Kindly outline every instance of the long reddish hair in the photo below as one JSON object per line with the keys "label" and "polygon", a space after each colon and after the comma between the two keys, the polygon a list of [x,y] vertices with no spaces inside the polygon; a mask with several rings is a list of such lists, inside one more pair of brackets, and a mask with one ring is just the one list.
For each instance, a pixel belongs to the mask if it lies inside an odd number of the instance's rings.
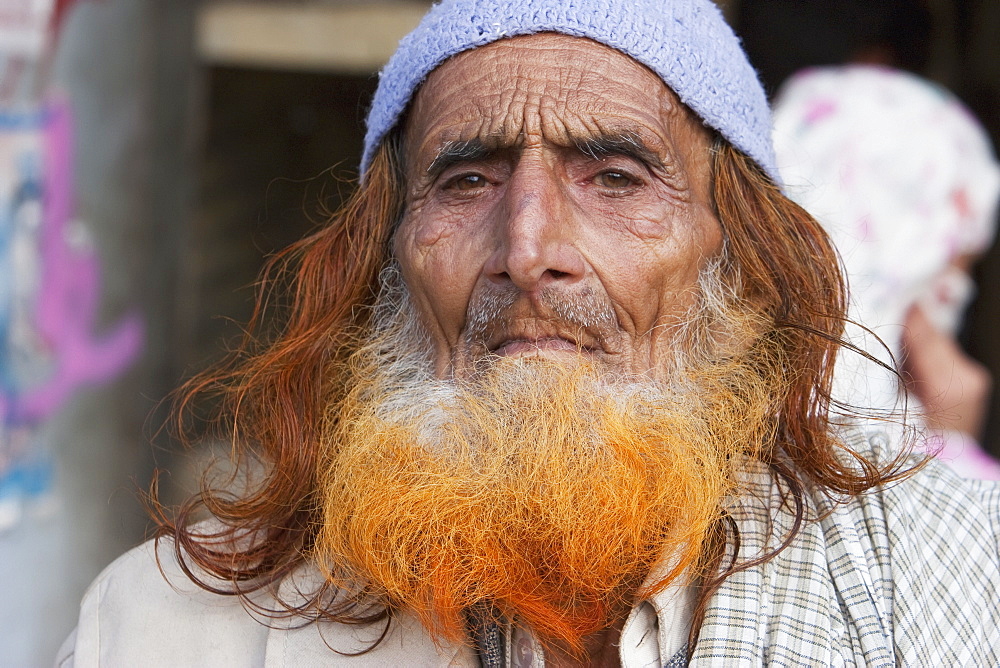
{"label": "long reddish hair", "polygon": [[[205,433],[197,407],[208,403],[216,408],[208,420],[219,436],[231,440],[236,463],[257,462],[261,477],[242,494],[211,487],[207,474],[201,492],[173,510],[158,503],[154,484],[150,504],[160,537],[171,537],[177,557],[189,577],[211,591],[242,596],[277,583],[305,560],[313,546],[321,515],[317,496],[320,426],[329,407],[337,405],[347,390],[342,361],[355,349],[378,290],[378,275],[391,259],[391,237],[403,203],[398,137],[389,137],[377,152],[362,184],[321,230],[272,258],[264,270],[257,304],[242,344],[227,362],[190,380],[177,392],[173,423],[180,441],[190,445]],[[819,489],[832,496],[858,494],[901,476],[899,462],[877,463],[850,449],[830,432],[832,364],[842,343],[847,294],[834,249],[818,222],[781,192],[758,165],[720,138],[713,148],[713,200],[725,235],[724,277],[746,307],[757,312],[768,325],[747,354],[771,359],[769,374],[774,373],[773,352],[779,350],[783,360],[773,402],[773,440],[758,455],[782,485],[797,522],[782,544],[789,544],[807,515],[806,489]],[[386,602],[334,598],[326,590],[301,608],[275,610],[351,623],[388,619],[392,613]],[[726,546],[740,541],[734,525],[723,515],[711,532],[706,571],[719,574],[702,584],[699,612],[726,576],[761,560],[723,563]],[[217,520],[213,530],[191,524],[206,512]]]}
{"label": "long reddish hair", "polygon": [[[835,407],[831,392],[835,359],[841,348],[866,357],[875,364],[884,364],[842,339],[846,323],[847,291],[836,251],[819,221],[787,197],[756,163],[723,140],[718,138],[713,149],[713,199],[727,243],[724,272],[743,302],[759,312],[773,325],[755,342],[749,354],[761,356],[762,373],[780,374],[773,386],[782,390],[774,396],[774,440],[756,456],[770,469],[793,516],[792,529],[781,540],[778,548],[760,557],[739,561],[739,532],[724,514],[713,530],[704,559],[713,563],[704,571],[718,574],[702,582],[688,651],[692,652],[709,598],[729,575],[773,558],[793,541],[807,517],[806,489],[819,491],[835,499],[861,494],[877,486],[902,479],[920,467],[908,464],[906,447],[889,461],[876,461],[839,439],[831,428],[833,411],[888,420],[884,415],[862,415],[865,409],[848,406]],[[776,366],[765,359],[778,349],[783,362]],[[727,543],[732,559],[723,566]]]}

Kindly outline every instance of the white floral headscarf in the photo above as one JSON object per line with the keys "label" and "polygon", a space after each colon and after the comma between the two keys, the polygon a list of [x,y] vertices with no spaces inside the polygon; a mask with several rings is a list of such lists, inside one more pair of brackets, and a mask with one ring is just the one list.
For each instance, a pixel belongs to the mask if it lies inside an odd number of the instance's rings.
{"label": "white floral headscarf", "polygon": [[[902,323],[909,308],[918,301],[940,329],[955,332],[972,292],[970,279],[951,265],[960,257],[981,255],[993,239],[1000,186],[1000,169],[986,133],[966,108],[948,91],[915,76],[886,68],[847,66],[806,70],[791,78],[780,92],[774,109],[775,146],[786,193],[813,214],[827,229],[841,253],[851,289],[851,317],[875,330],[898,361]],[[889,360],[879,343],[855,330],[854,341],[880,359]],[[883,388],[874,388],[876,406],[896,403],[895,385],[882,381]],[[849,396],[857,401],[873,401],[854,387]]]}

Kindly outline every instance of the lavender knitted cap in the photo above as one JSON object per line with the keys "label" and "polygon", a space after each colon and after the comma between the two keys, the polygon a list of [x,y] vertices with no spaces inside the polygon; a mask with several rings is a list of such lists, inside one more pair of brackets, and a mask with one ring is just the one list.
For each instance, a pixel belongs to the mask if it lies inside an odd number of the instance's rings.
{"label": "lavender knitted cap", "polygon": [[363,177],[380,142],[397,123],[406,106],[427,75],[450,56],[505,38],[541,32],[554,32],[593,39],[634,58],[655,72],[707,125],[719,131],[732,144],[755,160],[776,182],[780,182],[773,155],[770,113],[765,94],[737,39],[716,6],[709,0],[444,0],[432,8],[414,31],[400,41],[399,47],[384,69],[368,117],[361,171]]}

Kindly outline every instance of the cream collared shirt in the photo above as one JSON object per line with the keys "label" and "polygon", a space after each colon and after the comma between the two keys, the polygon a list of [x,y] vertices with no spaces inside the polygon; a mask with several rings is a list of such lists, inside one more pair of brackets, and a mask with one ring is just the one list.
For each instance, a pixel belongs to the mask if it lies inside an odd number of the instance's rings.
{"label": "cream collared shirt", "polygon": [[[158,549],[163,575],[157,565],[154,543],[146,543],[121,556],[99,576],[84,595],[77,630],[65,641],[55,664],[60,668],[89,668],[98,666],[191,667],[285,667],[332,666],[359,667],[420,666],[479,667],[479,660],[474,651],[466,646],[436,645],[416,620],[404,615],[393,621],[387,637],[367,653],[356,654],[371,645],[381,632],[380,624],[368,628],[316,622],[297,629],[301,619],[264,619],[246,609],[236,597],[215,595],[196,586],[182,573],[174,557],[173,546],[166,540]],[[623,629],[619,650],[623,668],[662,666],[685,644],[690,623],[690,598],[687,586],[677,585],[633,609]],[[508,664],[513,668],[541,668],[544,664],[544,652],[531,634],[517,627],[508,637]],[[315,587],[318,574],[304,569],[281,585],[278,597],[293,604],[300,596],[296,593]],[[254,601],[265,607],[276,608],[273,598],[258,594]]]}

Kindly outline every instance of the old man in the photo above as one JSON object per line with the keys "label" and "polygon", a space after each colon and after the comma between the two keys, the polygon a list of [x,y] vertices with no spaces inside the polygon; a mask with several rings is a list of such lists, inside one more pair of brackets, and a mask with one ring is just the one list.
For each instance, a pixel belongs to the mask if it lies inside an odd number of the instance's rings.
{"label": "old man", "polygon": [[215,394],[225,426],[252,476],[229,489],[210,489],[175,514],[160,513],[161,539],[128,553],[101,575],[84,599],[78,628],[61,653],[62,665],[632,666],[727,665],[991,665],[1000,660],[999,490],[906,458],[896,430],[852,426],[852,416],[832,413],[828,386],[844,323],[845,294],[834,251],[816,222],[782,195],[773,163],[765,95],[732,33],[709,0],[444,0],[406,40],[383,72],[369,117],[359,189],[324,229],[278,258],[269,272],[255,327],[276,334],[248,344],[231,366],[192,381],[186,399]]}

